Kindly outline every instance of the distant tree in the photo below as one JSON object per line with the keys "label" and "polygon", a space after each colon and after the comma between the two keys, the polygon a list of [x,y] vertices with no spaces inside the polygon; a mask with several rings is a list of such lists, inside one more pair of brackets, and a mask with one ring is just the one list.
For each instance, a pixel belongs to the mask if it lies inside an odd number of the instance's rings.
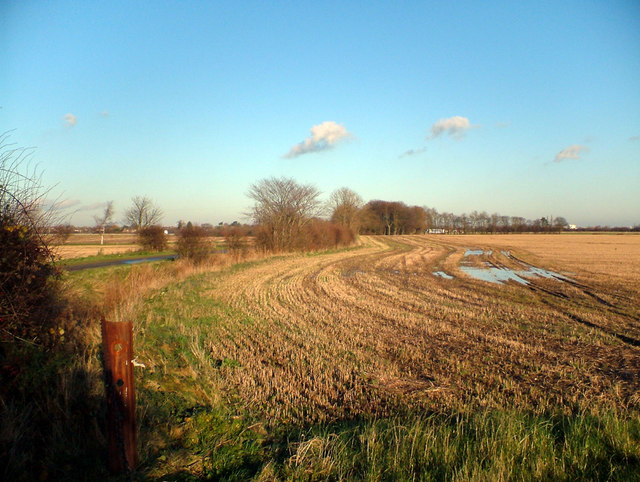
{"label": "distant tree", "polygon": [[426,227],[427,214],[424,208],[417,206],[412,206],[407,208],[406,213],[406,223],[404,229],[404,233],[411,234],[422,233],[425,231]]}
{"label": "distant tree", "polygon": [[104,238],[105,230],[107,226],[111,221],[114,213],[113,206],[113,201],[108,201],[103,212],[101,216],[94,216],[94,220],[98,229],[101,234],[101,245],[105,244],[104,243]]}
{"label": "distant tree", "polygon": [[512,231],[521,232],[526,230],[526,222],[525,218],[517,216],[513,216],[510,218],[510,222]]}
{"label": "distant tree", "polygon": [[147,226],[138,230],[138,242],[145,250],[156,251],[164,251],[167,247],[167,239],[163,227],[157,225]]}
{"label": "distant tree", "polygon": [[211,256],[211,245],[206,230],[199,226],[195,226],[189,221],[186,227],[180,230],[178,236],[177,250],[179,255],[183,258],[188,259],[197,264],[203,263]]}
{"label": "distant tree", "polygon": [[391,204],[390,202],[381,200],[371,200],[365,206],[362,215],[362,224],[363,232],[374,234],[383,234],[388,235],[392,234],[393,220],[393,214]]}
{"label": "distant tree", "polygon": [[360,225],[360,211],[363,204],[362,198],[354,191],[346,187],[342,187],[334,191],[331,195],[328,202],[328,207],[331,212],[331,221],[340,225],[349,227],[354,233],[358,232]]}
{"label": "distant tree", "polygon": [[375,205],[380,201],[371,201],[362,208],[360,215],[360,231],[367,234],[385,234],[385,229],[386,227],[380,212],[377,208],[379,206]]}
{"label": "distant tree", "polygon": [[163,211],[153,203],[151,199],[146,196],[143,197],[137,196],[132,199],[132,206],[126,211],[125,216],[126,223],[137,230],[160,223],[163,216]]}
{"label": "distant tree", "polygon": [[439,214],[435,208],[429,208],[425,206],[423,209],[425,212],[425,228],[434,228],[439,227],[438,224]]}
{"label": "distant tree", "polygon": [[222,234],[224,236],[228,251],[236,258],[240,257],[247,249],[246,234],[246,230],[237,223],[236,225],[227,226],[223,229]]}
{"label": "distant tree", "polygon": [[[421,233],[427,228],[427,212],[423,207],[417,206],[408,206],[402,202],[391,202],[378,200],[374,200],[367,203],[361,211],[362,231],[367,233],[392,235]],[[433,211],[428,214],[433,215]]]}
{"label": "distant tree", "polygon": [[569,224],[565,218],[561,216],[554,218],[554,226],[555,226],[563,228],[569,225]]}
{"label": "distant tree", "polygon": [[53,234],[53,244],[64,244],[69,238],[74,231],[74,226],[70,224],[60,224],[51,228],[50,233]]}
{"label": "distant tree", "polygon": [[314,186],[298,184],[294,179],[284,178],[270,178],[259,181],[251,186],[247,194],[255,203],[250,214],[254,222],[262,227],[262,232],[258,239],[265,248],[277,251],[293,249],[304,227],[315,217],[320,215],[322,206],[319,197],[320,193]]}
{"label": "distant tree", "polygon": [[491,221],[491,218],[486,211],[482,211],[484,212],[479,213],[477,217],[475,229],[477,231],[484,232],[488,232]]}

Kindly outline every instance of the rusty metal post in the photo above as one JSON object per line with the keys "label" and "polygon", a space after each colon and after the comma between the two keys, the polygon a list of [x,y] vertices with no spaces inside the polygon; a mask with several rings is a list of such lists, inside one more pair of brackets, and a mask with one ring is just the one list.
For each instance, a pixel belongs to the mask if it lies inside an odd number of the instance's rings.
{"label": "rusty metal post", "polygon": [[110,470],[115,473],[130,472],[136,467],[138,461],[136,445],[137,439],[135,413],[136,409],[133,364],[133,349],[132,322],[111,322],[101,319],[105,382],[107,405],[107,421],[109,446],[108,453]]}

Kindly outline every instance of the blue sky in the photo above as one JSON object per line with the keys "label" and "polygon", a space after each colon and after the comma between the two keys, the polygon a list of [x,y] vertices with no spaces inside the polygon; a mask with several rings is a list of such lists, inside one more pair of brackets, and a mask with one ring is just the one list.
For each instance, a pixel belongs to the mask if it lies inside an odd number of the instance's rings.
{"label": "blue sky", "polygon": [[327,198],[334,189],[347,185],[366,199],[399,200],[459,214],[475,210],[527,217],[562,216],[575,225],[631,225],[640,223],[640,3],[636,1],[576,2],[123,2],[5,1],[0,4],[0,133],[12,129],[11,140],[19,146],[32,146],[46,185],[55,185],[50,196],[64,201],[72,224],[90,224],[104,202],[113,199],[119,221],[134,195],[149,195],[165,212],[164,224],[174,224],[180,219],[211,223],[241,221],[251,202],[245,194],[251,184],[263,178],[284,176],[315,185]]}

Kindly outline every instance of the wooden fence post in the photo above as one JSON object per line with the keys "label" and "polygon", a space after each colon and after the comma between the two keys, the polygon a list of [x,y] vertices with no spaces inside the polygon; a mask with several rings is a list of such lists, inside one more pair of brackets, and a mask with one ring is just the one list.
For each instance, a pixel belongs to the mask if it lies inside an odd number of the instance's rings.
{"label": "wooden fence post", "polygon": [[136,445],[137,441],[135,414],[136,410],[133,366],[132,362],[133,356],[132,322],[107,322],[103,317],[101,322],[106,396],[107,402],[107,418],[109,449],[108,448],[109,468],[113,473],[131,472],[136,466],[138,461]]}

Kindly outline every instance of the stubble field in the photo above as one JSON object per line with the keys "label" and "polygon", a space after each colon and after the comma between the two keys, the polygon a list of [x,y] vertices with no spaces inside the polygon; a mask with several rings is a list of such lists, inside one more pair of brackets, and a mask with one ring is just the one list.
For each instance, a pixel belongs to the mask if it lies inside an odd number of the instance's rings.
{"label": "stubble field", "polygon": [[[362,237],[360,246],[336,252],[272,257],[193,277],[157,290],[136,309],[136,352],[146,368],[139,373],[143,450],[149,476],[182,473],[208,477],[247,476],[262,478],[431,478],[627,477],[640,467],[640,277],[640,238],[636,236],[552,236],[516,235],[512,236],[430,236]],[[470,277],[466,268],[515,270],[521,281],[490,283]],[[548,277],[530,275],[539,268],[553,270]],[[182,447],[167,456],[167,444]]]}

